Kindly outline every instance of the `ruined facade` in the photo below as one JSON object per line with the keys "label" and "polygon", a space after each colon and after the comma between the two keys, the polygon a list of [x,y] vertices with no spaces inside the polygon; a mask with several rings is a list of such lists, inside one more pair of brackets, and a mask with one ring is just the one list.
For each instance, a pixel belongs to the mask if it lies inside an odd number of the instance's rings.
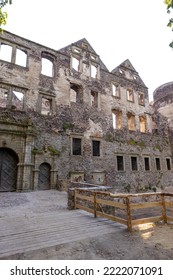
{"label": "ruined facade", "polygon": [[5,31],[0,37],[1,48],[0,55],[0,191],[24,191],[53,188],[66,189],[70,181],[84,181],[100,185],[111,185],[118,191],[136,191],[160,188],[172,185],[172,161],[171,134],[167,116],[162,115],[157,108],[150,105],[147,88],[137,72],[128,59],[110,72],[85,38],[58,51],[56,51]]}

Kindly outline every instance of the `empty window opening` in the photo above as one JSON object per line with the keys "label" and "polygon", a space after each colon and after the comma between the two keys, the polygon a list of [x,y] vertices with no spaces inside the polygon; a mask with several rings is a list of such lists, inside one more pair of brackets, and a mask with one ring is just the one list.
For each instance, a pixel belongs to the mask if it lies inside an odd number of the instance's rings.
{"label": "empty window opening", "polygon": [[140,132],[145,133],[146,133],[146,118],[142,116],[139,117],[140,127]]}
{"label": "empty window opening", "polygon": [[92,64],[91,65],[91,77],[93,78],[97,78],[98,68]]}
{"label": "empty window opening", "polygon": [[122,127],[122,112],[117,110],[113,110],[112,112],[113,126],[114,129],[121,129]]}
{"label": "empty window opening", "polygon": [[124,71],[121,69],[119,69],[120,74],[124,74]]}
{"label": "empty window opening", "polygon": [[26,67],[27,63],[27,56],[26,52],[19,49],[17,49],[16,52],[16,63],[15,61],[16,64],[21,66]]}
{"label": "empty window opening", "polygon": [[127,100],[133,102],[134,102],[134,95],[132,90],[128,89],[127,90]]}
{"label": "empty window opening", "polygon": [[51,60],[50,62],[50,60],[46,58],[42,58],[42,63],[41,74],[45,75],[46,76],[53,77],[53,64]]}
{"label": "empty window opening", "polygon": [[92,143],[92,155],[95,156],[100,156],[100,141],[93,140]]}
{"label": "empty window opening", "polygon": [[118,85],[116,85],[112,84],[112,95],[116,97],[120,97],[120,90]]}
{"label": "empty window opening", "polygon": [[124,161],[123,156],[117,156],[117,170],[120,171],[124,171]]}
{"label": "empty window opening", "polygon": [[92,91],[91,92],[91,106],[94,107],[98,108],[98,92]]}
{"label": "empty window opening", "polygon": [[132,171],[137,171],[138,170],[137,161],[137,157],[133,157],[132,155],[131,160],[131,165]]}
{"label": "empty window opening", "polygon": [[166,158],[166,164],[167,170],[171,170],[171,162],[170,158]]}
{"label": "empty window opening", "polygon": [[76,48],[73,49],[74,52],[79,54],[80,52],[80,50]]}
{"label": "empty window opening", "polygon": [[0,107],[5,108],[6,108],[7,104],[8,92],[6,89],[0,88]]}
{"label": "empty window opening", "polygon": [[94,60],[96,60],[96,57],[92,55],[91,54],[91,59]]}
{"label": "empty window opening", "polygon": [[79,138],[72,138],[72,155],[81,155],[82,153],[82,140]]}
{"label": "empty window opening", "polygon": [[150,164],[149,157],[145,157],[144,160],[145,171],[149,171],[150,169]]}
{"label": "empty window opening", "polygon": [[72,57],[72,68],[77,71],[79,72],[79,69],[80,63],[79,59],[75,58],[77,57]]}
{"label": "empty window opening", "polygon": [[11,46],[4,44],[1,43],[0,50],[0,59],[8,62],[11,62],[12,54],[12,46]]}
{"label": "empty window opening", "polygon": [[12,93],[12,105],[14,109],[21,110],[23,109],[23,105],[24,95],[22,92],[14,91]]}
{"label": "empty window opening", "polygon": [[144,105],[144,94],[142,93],[138,93],[138,99],[139,105]]}
{"label": "empty window opening", "polygon": [[70,102],[72,102],[81,103],[83,99],[82,88],[81,86],[75,84],[71,84],[70,87]]}
{"label": "empty window opening", "polygon": [[51,115],[52,109],[52,100],[42,97],[41,108],[41,114],[44,115]]}
{"label": "empty window opening", "polygon": [[160,159],[161,158],[157,158],[155,159],[156,165],[156,170],[159,170],[157,171],[161,170]]}
{"label": "empty window opening", "polygon": [[135,131],[135,116],[133,114],[129,113],[127,114],[128,120],[128,129],[130,130]]}

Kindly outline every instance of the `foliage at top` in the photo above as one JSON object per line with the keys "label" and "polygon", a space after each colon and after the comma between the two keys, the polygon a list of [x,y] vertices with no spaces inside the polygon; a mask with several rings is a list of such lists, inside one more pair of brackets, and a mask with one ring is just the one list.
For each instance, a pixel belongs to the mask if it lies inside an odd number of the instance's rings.
{"label": "foliage at top", "polygon": [[12,4],[12,0],[0,0],[0,31],[2,31],[2,26],[5,26],[7,22],[7,18],[8,16],[7,12],[3,11],[3,8],[7,5],[9,4],[10,5]]}
{"label": "foliage at top", "polygon": [[[167,13],[170,14],[172,9],[173,9],[173,0],[164,0],[165,5],[166,3],[167,9]],[[171,28],[172,28],[172,32],[173,30],[173,18],[170,18],[168,23],[167,26]],[[173,47],[173,40],[169,45],[172,49]]]}

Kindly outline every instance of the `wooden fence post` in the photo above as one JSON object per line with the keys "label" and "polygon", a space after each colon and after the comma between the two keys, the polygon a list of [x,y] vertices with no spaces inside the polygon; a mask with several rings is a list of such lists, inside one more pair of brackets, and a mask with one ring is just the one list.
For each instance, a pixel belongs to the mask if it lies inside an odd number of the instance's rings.
{"label": "wooden fence post", "polygon": [[162,194],[161,194],[162,208],[162,217],[164,222],[167,223],[167,219],[166,208],[165,201],[165,197],[164,193]]}
{"label": "wooden fence post", "polygon": [[127,213],[127,223],[128,231],[130,231],[131,233],[132,229],[132,222],[131,215],[130,202],[130,198],[128,197],[126,197],[126,201]]}
{"label": "wooden fence post", "polygon": [[96,194],[95,192],[93,196],[94,204],[94,218],[98,217],[97,216],[97,207],[96,198]]}

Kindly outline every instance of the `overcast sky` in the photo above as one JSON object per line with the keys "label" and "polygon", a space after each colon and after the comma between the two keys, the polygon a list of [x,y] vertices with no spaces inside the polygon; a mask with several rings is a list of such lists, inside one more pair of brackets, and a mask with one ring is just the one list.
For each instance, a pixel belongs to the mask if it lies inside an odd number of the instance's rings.
{"label": "overcast sky", "polygon": [[170,16],[166,12],[166,7],[162,0],[64,0],[13,0],[13,5],[6,9],[8,12],[8,22],[5,29],[13,33],[57,50],[83,38],[86,38],[107,67],[110,71],[120,64],[128,58],[131,62],[148,88],[149,92],[150,100],[152,100],[152,94],[155,89],[162,84],[173,80],[173,50],[170,49],[169,44],[173,38],[173,32],[166,26]]}

